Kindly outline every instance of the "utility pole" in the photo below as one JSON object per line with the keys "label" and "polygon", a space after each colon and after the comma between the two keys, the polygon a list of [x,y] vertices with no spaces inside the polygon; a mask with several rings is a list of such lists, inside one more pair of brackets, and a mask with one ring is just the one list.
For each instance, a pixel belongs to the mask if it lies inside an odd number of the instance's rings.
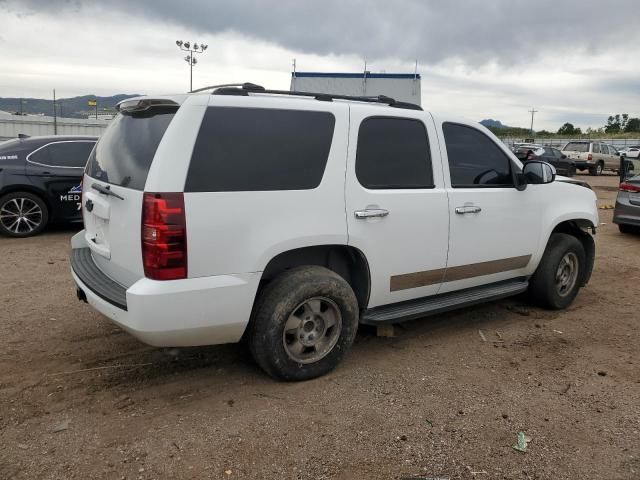
{"label": "utility pole", "polygon": [[57,135],[57,111],[56,98],[55,89],[53,89],[53,101],[54,121],[54,135]]}
{"label": "utility pole", "polygon": [[531,108],[533,109],[528,112],[531,113],[531,121],[530,134],[533,139],[533,128],[534,116],[538,111],[534,109],[534,107]]}
{"label": "utility pole", "polygon": [[292,86],[291,90],[294,91],[296,90],[296,58],[293,58],[293,67],[292,82]]}
{"label": "utility pole", "polygon": [[177,40],[176,45],[183,51],[190,52],[184,59],[189,64],[190,68],[190,92],[193,91],[193,66],[197,64],[197,60],[194,55],[202,53],[208,48],[208,45],[202,44],[198,45],[197,43],[184,42],[181,40]]}

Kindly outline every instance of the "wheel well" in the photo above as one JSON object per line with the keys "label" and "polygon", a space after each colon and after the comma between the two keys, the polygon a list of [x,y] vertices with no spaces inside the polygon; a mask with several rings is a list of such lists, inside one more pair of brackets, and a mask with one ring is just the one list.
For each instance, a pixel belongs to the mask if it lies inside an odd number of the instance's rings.
{"label": "wheel well", "polygon": [[316,265],[325,267],[333,271],[345,279],[353,289],[361,309],[367,308],[370,290],[370,275],[368,263],[363,253],[356,248],[344,245],[320,245],[300,248],[284,252],[273,258],[264,269],[260,284],[261,289],[265,284],[285,271],[295,267],[306,265]]}
{"label": "wheel well", "polygon": [[595,230],[595,226],[589,220],[581,219],[564,221],[560,223],[553,229],[552,233],[563,233],[571,235],[577,238],[582,244],[585,251],[587,262],[586,268],[585,268],[580,282],[581,286],[585,286],[590,279],[593,267],[595,255],[595,243],[592,236],[586,231],[589,229]]}

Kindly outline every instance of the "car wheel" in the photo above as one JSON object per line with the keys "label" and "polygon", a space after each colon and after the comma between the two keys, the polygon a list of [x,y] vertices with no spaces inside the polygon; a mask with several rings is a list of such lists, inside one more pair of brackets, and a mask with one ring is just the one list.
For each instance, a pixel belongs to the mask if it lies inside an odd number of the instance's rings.
{"label": "car wheel", "polygon": [[590,168],[589,171],[590,175],[594,176],[598,176],[602,174],[603,170],[603,164],[601,163],[599,163],[595,166]]}
{"label": "car wheel", "polygon": [[40,197],[28,192],[12,192],[0,198],[0,233],[14,237],[27,237],[39,234],[45,227],[48,221],[48,210],[46,205]]}
{"label": "car wheel", "polygon": [[570,177],[574,177],[576,174],[576,167],[574,166],[570,166],[567,172],[567,176]]}
{"label": "car wheel", "polygon": [[543,307],[553,309],[562,309],[567,307],[572,303],[581,287],[581,281],[586,262],[586,255],[583,245],[576,237],[562,233],[556,233],[551,235],[541,261],[530,280],[529,293],[533,302]]}
{"label": "car wheel", "polygon": [[250,350],[254,359],[268,374],[277,379],[292,381],[306,380],[326,374],[337,366],[354,341],[358,326],[359,317],[358,302],[349,284],[333,271],[320,266],[307,266],[292,269],[284,273],[268,284],[260,295],[255,306],[247,338]]}
{"label": "car wheel", "polygon": [[622,224],[618,224],[619,231],[624,234],[629,234],[638,233],[639,229],[640,228],[633,226],[635,225]]}

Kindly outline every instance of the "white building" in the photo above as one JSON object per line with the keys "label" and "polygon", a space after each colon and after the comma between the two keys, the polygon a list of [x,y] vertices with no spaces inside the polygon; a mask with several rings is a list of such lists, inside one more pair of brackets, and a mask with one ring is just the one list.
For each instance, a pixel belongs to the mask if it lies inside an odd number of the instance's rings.
{"label": "white building", "polygon": [[396,100],[421,105],[421,75],[416,73],[407,74],[399,73],[374,73],[368,72],[352,73],[292,72],[291,86],[289,90],[357,96],[372,96],[383,95],[394,98]]}
{"label": "white building", "polygon": [[14,138],[21,134],[25,134],[30,136],[49,135],[57,134],[62,135],[91,135],[100,136],[109,124],[109,120],[103,119],[80,119],[59,117],[54,121],[54,117],[41,115],[13,115],[7,112],[0,112],[0,140]]}

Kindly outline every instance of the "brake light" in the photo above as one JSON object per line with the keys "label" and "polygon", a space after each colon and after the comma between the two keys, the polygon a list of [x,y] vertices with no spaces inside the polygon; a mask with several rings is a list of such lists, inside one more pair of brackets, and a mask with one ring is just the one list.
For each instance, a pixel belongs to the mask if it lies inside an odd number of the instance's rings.
{"label": "brake light", "polygon": [[589,161],[592,161],[593,157],[591,153],[589,153],[587,157],[588,162]]}
{"label": "brake light", "polygon": [[187,245],[184,197],[183,193],[155,193],[145,192],[143,199],[142,226],[142,254],[145,277],[157,280],[170,280],[187,278]]}
{"label": "brake light", "polygon": [[640,186],[622,182],[619,186],[619,190],[625,192],[637,193],[640,192]]}

